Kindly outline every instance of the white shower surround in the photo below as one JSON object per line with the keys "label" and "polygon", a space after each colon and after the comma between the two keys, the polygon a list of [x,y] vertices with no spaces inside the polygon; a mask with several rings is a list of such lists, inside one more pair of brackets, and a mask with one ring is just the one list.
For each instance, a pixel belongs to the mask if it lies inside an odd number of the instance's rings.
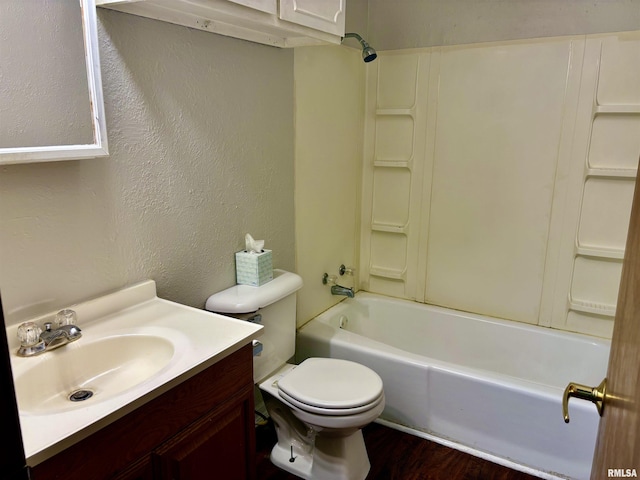
{"label": "white shower surround", "polygon": [[371,292],[580,333],[610,338],[640,146],[640,31],[617,34],[564,37],[379,52],[379,58],[367,68],[362,184],[359,288]]}

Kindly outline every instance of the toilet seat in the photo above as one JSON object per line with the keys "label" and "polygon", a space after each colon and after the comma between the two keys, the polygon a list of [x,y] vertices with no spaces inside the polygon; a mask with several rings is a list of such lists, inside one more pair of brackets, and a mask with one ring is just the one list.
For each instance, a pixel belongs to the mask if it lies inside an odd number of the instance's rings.
{"label": "toilet seat", "polygon": [[322,415],[341,416],[352,415],[364,412],[376,407],[384,398],[382,381],[378,375],[366,366],[346,360],[323,358],[309,358],[278,380],[278,394],[286,401],[300,409],[308,412]]}
{"label": "toilet seat", "polygon": [[285,401],[303,411],[319,415],[338,416],[347,416],[354,415],[371,410],[383,401],[384,397],[382,394],[372,403],[357,407],[344,409],[329,409],[306,404],[295,399],[283,392],[279,390],[279,397]]}

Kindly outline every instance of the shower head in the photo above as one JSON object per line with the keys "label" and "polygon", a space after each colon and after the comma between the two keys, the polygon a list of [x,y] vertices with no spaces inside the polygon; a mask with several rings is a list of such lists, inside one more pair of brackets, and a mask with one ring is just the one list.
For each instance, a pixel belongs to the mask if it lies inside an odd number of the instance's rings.
{"label": "shower head", "polygon": [[366,46],[363,47],[363,51],[362,54],[364,62],[370,62],[376,59],[377,58],[377,54],[375,50],[364,42]]}
{"label": "shower head", "polygon": [[355,33],[346,33],[342,40],[343,42],[347,38],[356,38],[360,43],[362,47],[362,55],[364,62],[371,62],[377,58],[377,54],[374,48],[371,47],[359,34]]}

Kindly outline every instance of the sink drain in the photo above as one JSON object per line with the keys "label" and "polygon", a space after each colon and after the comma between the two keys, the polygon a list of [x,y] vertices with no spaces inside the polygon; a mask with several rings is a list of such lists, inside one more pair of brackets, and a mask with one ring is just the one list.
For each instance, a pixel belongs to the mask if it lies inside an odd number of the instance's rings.
{"label": "sink drain", "polygon": [[80,389],[73,392],[69,395],[69,400],[73,402],[80,402],[88,399],[92,397],[94,393],[90,390],[84,389]]}

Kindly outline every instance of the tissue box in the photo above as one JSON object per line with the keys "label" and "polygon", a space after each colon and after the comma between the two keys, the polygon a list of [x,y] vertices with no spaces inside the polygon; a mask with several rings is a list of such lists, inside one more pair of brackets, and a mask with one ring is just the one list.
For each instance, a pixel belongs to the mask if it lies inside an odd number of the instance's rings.
{"label": "tissue box", "polygon": [[236,260],[236,278],[237,284],[255,286],[260,286],[272,280],[273,279],[272,256],[272,251],[264,249],[261,253],[249,253],[246,251],[240,251],[235,254]]}

